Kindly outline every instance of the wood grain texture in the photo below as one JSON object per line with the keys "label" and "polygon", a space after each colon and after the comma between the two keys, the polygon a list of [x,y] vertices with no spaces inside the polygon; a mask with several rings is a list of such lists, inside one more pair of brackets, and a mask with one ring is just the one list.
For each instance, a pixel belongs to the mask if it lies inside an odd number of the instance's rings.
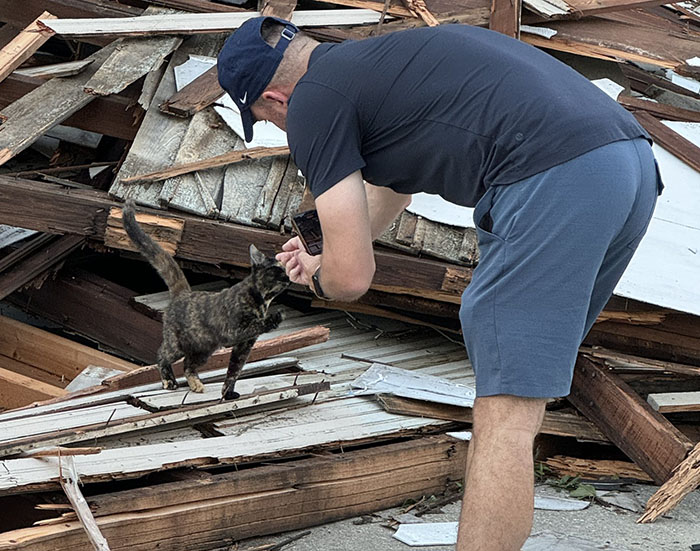
{"label": "wood grain texture", "polygon": [[[53,31],[49,31],[40,28],[37,19],[24,29],[12,40],[0,49],[0,81],[4,80],[7,76],[33,55],[40,47],[54,35]],[[55,16],[46,11],[39,16],[43,19],[55,19]]]}
{"label": "wood grain texture", "polygon": [[[401,504],[408,499],[441,493],[449,481],[462,480],[468,443],[443,436],[422,438],[375,448],[301,460],[281,465],[271,465],[201,478],[88,498],[99,525],[114,551],[125,550],[139,551],[158,547],[164,551],[173,551],[184,548],[194,551],[216,548],[222,541],[236,540],[306,527],[352,517]],[[87,542],[77,522],[68,522],[60,525],[27,528],[0,535],[0,550],[67,551],[80,548]],[[168,538],[162,538],[164,522],[173,527]]]}
{"label": "wood grain texture", "polygon": [[667,120],[694,122],[700,122],[700,111],[685,109],[673,106],[621,94],[618,98],[619,103],[629,110],[634,111],[640,110],[647,112],[656,117]]}
{"label": "wood grain texture", "polygon": [[580,411],[595,423],[606,436],[659,484],[663,484],[670,477],[673,470],[686,456],[692,445],[691,441],[661,415],[652,409],[625,383],[617,376],[587,359],[579,355],[574,372],[571,393],[567,398]]}
{"label": "wood grain texture", "polygon": [[696,171],[700,171],[700,148],[696,145],[665,125],[648,112],[638,111],[633,114],[640,123],[659,144],[691,167]]}
{"label": "wood grain texture", "polygon": [[225,93],[218,82],[217,66],[215,65],[174,94],[160,105],[160,110],[166,113],[177,116],[188,117],[210,105]]}
{"label": "wood grain texture", "polygon": [[520,24],[522,4],[520,0],[492,0],[491,15],[489,22],[489,29],[493,30],[514,38],[519,38],[520,34]]}
{"label": "wood grain texture", "polygon": [[59,387],[46,383],[16,372],[2,368],[0,368],[0,408],[11,409],[27,405],[34,402],[65,395],[66,391]]}
{"label": "wood grain texture", "polygon": [[680,392],[658,393],[652,393],[647,396],[647,401],[654,410],[663,413],[690,411],[700,411],[700,392]]}

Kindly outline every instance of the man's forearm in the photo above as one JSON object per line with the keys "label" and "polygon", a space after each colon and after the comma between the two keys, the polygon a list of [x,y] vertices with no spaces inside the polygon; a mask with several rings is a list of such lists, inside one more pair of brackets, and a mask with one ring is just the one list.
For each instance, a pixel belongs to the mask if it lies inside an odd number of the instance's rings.
{"label": "man's forearm", "polygon": [[389,188],[376,186],[365,183],[365,189],[367,198],[371,228],[372,240],[376,240],[389,226],[411,202],[411,196],[397,193]]}

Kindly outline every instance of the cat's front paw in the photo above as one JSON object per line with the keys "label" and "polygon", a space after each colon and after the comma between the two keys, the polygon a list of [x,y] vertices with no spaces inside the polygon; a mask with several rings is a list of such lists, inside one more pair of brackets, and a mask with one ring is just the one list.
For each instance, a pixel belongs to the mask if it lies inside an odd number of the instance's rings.
{"label": "cat's front paw", "polygon": [[281,323],[283,319],[282,314],[279,310],[267,316],[265,323],[265,327],[267,331],[272,330],[277,328]]}
{"label": "cat's front paw", "polygon": [[166,378],[162,379],[162,385],[164,389],[169,390],[176,390],[178,387],[177,383],[175,379],[164,379]]}
{"label": "cat's front paw", "polygon": [[195,376],[191,377],[187,377],[188,387],[189,385],[190,390],[196,393],[204,393],[205,387],[201,380]]}

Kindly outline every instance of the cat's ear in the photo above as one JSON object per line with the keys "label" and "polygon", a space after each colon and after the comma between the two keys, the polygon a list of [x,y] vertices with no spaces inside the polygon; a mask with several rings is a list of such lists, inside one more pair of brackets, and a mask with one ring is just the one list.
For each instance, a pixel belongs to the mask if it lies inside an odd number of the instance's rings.
{"label": "cat's ear", "polygon": [[252,266],[260,265],[264,263],[266,259],[265,255],[256,248],[254,244],[251,244],[249,249],[250,251],[250,258]]}

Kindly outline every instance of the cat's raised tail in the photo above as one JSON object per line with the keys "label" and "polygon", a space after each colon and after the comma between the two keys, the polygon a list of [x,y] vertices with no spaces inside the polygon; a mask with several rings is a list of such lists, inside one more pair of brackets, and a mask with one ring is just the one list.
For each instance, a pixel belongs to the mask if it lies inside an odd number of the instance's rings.
{"label": "cat's raised tail", "polygon": [[140,252],[157,271],[168,287],[172,296],[183,292],[190,291],[190,287],[181,269],[171,256],[147,234],[143,230],[135,218],[135,205],[133,199],[128,199],[123,208],[123,224],[127,233]]}

